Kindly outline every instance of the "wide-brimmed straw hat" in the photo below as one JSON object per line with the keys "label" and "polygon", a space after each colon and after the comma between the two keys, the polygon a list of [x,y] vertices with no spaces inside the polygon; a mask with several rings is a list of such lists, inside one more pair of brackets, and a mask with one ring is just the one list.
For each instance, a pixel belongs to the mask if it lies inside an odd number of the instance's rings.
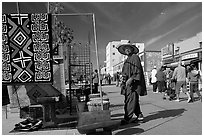
{"label": "wide-brimmed straw hat", "polygon": [[135,45],[129,43],[123,44],[125,43],[117,45],[117,48],[120,53],[124,55],[127,55],[125,52],[126,47],[131,47],[133,51],[132,52],[136,54],[140,51],[139,50]]}

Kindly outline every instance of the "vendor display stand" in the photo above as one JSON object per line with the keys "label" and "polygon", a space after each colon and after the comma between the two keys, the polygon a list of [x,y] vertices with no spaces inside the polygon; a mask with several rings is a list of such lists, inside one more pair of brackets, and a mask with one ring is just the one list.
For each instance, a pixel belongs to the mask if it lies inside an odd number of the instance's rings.
{"label": "vendor display stand", "polygon": [[[110,112],[109,107],[109,101],[103,99],[101,83],[100,78],[100,72],[98,54],[96,35],[95,16],[91,12],[87,14],[81,14],[86,16],[90,14],[93,18],[94,32],[94,37],[96,52],[97,64],[97,68],[99,73],[98,78],[99,76],[99,82],[100,98],[96,100],[93,100],[88,103],[89,107],[89,111],[85,112],[83,105],[88,105],[84,103],[80,103],[81,100],[78,101],[76,105],[78,109],[78,124],[77,128],[80,133],[85,134],[91,134],[98,131],[102,129],[108,134],[112,134],[112,128],[117,126],[119,121],[112,121]],[[56,105],[58,105],[59,100],[59,96],[53,96],[59,92],[52,86],[53,82],[53,75],[50,76],[50,81],[46,82],[42,78],[42,81],[38,80],[37,82],[30,83],[26,86],[26,90],[35,104],[30,106],[30,112],[33,118],[39,119],[37,112],[41,112],[38,114],[41,115],[42,121],[44,122],[43,126],[49,126],[57,124],[56,111]],[[77,71],[76,70],[77,74],[86,74],[86,78],[91,81],[88,83],[90,86],[90,93],[92,93],[92,80],[90,80],[92,78],[92,65],[90,59],[90,46],[89,44],[87,50],[83,51],[89,56],[86,56],[88,60],[84,60],[83,64],[73,64],[71,61],[71,53],[72,49],[71,48],[71,44],[69,43],[69,56],[69,82],[68,89],[70,102],[66,105],[70,105],[70,115],[72,112],[72,105],[74,104],[71,100],[75,97],[73,93],[72,84],[72,77],[71,73],[72,67],[81,67],[81,72]],[[64,95],[68,98],[65,88],[64,60],[65,58],[55,59],[55,60],[59,66],[60,70],[60,94]],[[50,73],[53,74],[53,61],[51,58],[48,63],[50,63],[51,68],[50,69]],[[71,14],[51,14],[54,16],[60,16],[69,15]],[[27,83],[22,80],[23,84]],[[48,86],[43,85],[46,83]],[[52,38],[51,34],[49,38]],[[50,50],[50,56],[52,54]],[[27,78],[26,76],[21,78]],[[33,87],[33,84],[37,85]],[[76,13],[72,15],[77,15]],[[51,96],[51,91],[53,93]]]}
{"label": "vendor display stand", "polygon": [[56,109],[55,104],[57,104],[55,103],[59,101],[59,97],[41,97],[37,99],[38,103],[40,103],[42,105],[43,111],[43,125],[44,127],[49,126],[57,125],[56,124],[56,112],[55,114]]}
{"label": "vendor display stand", "polygon": [[[111,116],[109,108],[109,101],[104,101],[103,98],[102,92],[101,81],[99,80],[100,98],[101,99],[93,100],[87,103],[88,106],[89,104],[89,111],[87,112],[79,112],[79,117],[77,129],[78,129],[79,133],[84,134],[97,134],[98,131],[102,131],[102,134],[107,134],[111,135],[112,133],[112,129],[116,127],[119,125],[119,121],[111,120]],[[95,17],[92,13],[93,17],[94,33],[95,46],[96,50],[97,64],[98,71],[99,70],[99,66],[98,51],[96,37]],[[100,70],[98,76],[100,80]]]}

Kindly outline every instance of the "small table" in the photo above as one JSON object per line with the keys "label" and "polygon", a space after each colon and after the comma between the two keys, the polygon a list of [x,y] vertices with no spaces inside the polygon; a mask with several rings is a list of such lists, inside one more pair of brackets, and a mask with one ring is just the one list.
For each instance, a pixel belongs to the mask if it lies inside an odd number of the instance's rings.
{"label": "small table", "polygon": [[90,85],[83,83],[79,83],[81,84],[75,84],[71,85],[71,89],[70,91],[69,85],[68,83],[65,87],[66,91],[66,96],[67,102],[70,102],[70,115],[72,112],[72,102],[73,96],[77,97],[78,101],[81,102],[79,101],[83,101],[87,102],[88,100],[88,96],[90,93],[90,88],[88,86]]}

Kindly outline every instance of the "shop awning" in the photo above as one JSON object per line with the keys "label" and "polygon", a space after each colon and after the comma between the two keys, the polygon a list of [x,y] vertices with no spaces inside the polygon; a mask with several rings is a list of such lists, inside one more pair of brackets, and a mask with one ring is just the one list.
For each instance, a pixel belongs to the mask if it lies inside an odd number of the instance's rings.
{"label": "shop awning", "polygon": [[[177,67],[179,62],[173,62],[175,63],[166,64],[167,67]],[[184,64],[185,66],[190,64],[192,60],[188,60],[184,61]]]}

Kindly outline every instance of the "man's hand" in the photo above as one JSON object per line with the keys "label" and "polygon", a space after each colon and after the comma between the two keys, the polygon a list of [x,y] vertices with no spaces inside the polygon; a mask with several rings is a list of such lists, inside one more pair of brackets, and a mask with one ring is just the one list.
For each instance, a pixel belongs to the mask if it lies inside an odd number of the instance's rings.
{"label": "man's hand", "polygon": [[129,78],[126,82],[126,86],[131,84],[133,80],[133,78]]}

